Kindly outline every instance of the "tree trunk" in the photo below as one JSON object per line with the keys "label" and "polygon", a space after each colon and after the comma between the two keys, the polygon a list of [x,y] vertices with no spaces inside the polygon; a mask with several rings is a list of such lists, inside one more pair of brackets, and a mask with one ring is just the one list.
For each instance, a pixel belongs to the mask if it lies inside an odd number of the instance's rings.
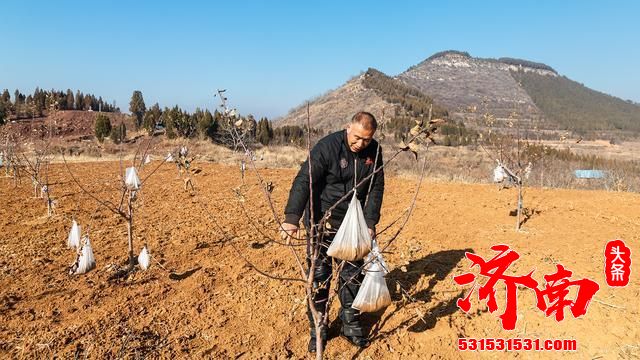
{"label": "tree trunk", "polygon": [[542,158],[541,176],[541,188],[544,188],[544,165],[545,167],[544,160],[544,155]]}
{"label": "tree trunk", "polygon": [[128,241],[128,248],[129,266],[129,270],[132,270],[135,265],[135,259],[133,251],[133,208],[132,204],[133,198],[132,192],[129,192],[128,207],[127,229]]}
{"label": "tree trunk", "polygon": [[517,213],[517,218],[516,231],[519,231],[521,227],[521,218],[523,205],[522,190],[522,182],[518,183],[518,192]]}

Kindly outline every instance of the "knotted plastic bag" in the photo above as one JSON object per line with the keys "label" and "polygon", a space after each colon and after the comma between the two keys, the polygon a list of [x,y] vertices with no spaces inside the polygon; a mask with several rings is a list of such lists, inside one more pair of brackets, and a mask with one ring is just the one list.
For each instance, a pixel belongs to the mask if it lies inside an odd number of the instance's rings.
{"label": "knotted plastic bag", "polygon": [[78,248],[80,245],[81,228],[80,227],[74,219],[72,225],[68,238],[67,243],[67,247],[70,248]]}
{"label": "knotted plastic bag", "polygon": [[496,183],[502,183],[506,176],[506,174],[502,166],[500,165],[498,165],[494,170],[493,174],[494,176],[493,181]]}
{"label": "knotted plastic bag", "polygon": [[364,272],[366,276],[366,271],[371,269],[371,268],[376,260],[382,268],[385,275],[389,273],[388,267],[382,256],[382,254],[375,238],[372,241],[372,248],[370,252],[365,259],[365,264],[363,274]]}
{"label": "knotted plastic bag", "polygon": [[136,169],[133,167],[129,167],[126,169],[125,182],[126,185],[129,190],[138,190],[140,186],[140,181],[138,177]]}
{"label": "knotted plastic bag", "polygon": [[142,270],[146,270],[149,268],[150,264],[150,255],[147,249],[146,245],[145,245],[140,253],[138,257],[138,263],[140,267]]}
{"label": "knotted plastic bag", "polygon": [[371,250],[371,238],[369,232],[363,213],[361,205],[354,193],[345,216],[332,242],[327,251],[329,256],[348,261],[353,261],[363,259]]}
{"label": "knotted plastic bag", "polygon": [[80,256],[78,260],[78,266],[74,274],[83,274],[91,270],[96,267],[96,264],[91,244],[89,238],[85,234],[84,240],[84,244],[82,248]]}
{"label": "knotted plastic bag", "polygon": [[375,312],[384,308],[391,304],[391,297],[384,277],[386,270],[382,264],[381,255],[378,255],[368,266],[364,279],[352,304],[352,308],[358,309],[361,312]]}

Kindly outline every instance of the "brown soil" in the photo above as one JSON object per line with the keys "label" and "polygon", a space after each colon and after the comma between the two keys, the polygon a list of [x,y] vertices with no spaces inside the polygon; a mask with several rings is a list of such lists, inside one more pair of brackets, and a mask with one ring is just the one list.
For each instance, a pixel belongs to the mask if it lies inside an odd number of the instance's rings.
{"label": "brown soil", "polygon": [[[51,166],[52,192],[58,203],[57,215],[47,220],[45,204],[33,197],[29,183],[14,187],[10,178],[0,178],[0,358],[74,357],[113,358],[306,358],[307,328],[303,287],[298,283],[273,280],[258,274],[238,256],[214,221],[230,235],[244,257],[261,270],[278,276],[295,277],[299,274],[290,250],[267,240],[253,225],[274,238],[276,226],[258,185],[251,176],[240,190],[245,196],[239,197],[232,190],[242,184],[237,167],[196,163],[199,173],[193,177],[196,194],[186,193],[173,165],[165,165],[145,182],[138,200],[135,224],[135,252],[146,242],[153,257],[151,269],[122,280],[111,280],[116,268],[126,262],[126,228],[123,220],[82,193],[71,180],[63,164]],[[383,312],[363,316],[371,329],[372,346],[360,352],[338,336],[327,342],[327,358],[393,359],[515,357],[523,352],[459,352],[456,345],[459,337],[499,338],[577,339],[578,349],[574,352],[530,352],[523,355],[535,358],[623,358],[640,356],[640,286],[635,258],[629,287],[612,289],[605,284],[603,248],[608,240],[622,237],[637,255],[640,236],[640,198],[639,194],[592,191],[526,189],[525,204],[533,213],[521,233],[514,232],[515,218],[508,215],[515,206],[515,189],[498,191],[494,186],[425,182],[418,198],[417,208],[407,226],[385,255],[392,272],[386,277],[394,302]],[[470,263],[463,254],[470,250],[488,259],[494,255],[489,246],[507,243],[522,256],[507,272],[522,276],[535,269],[533,277],[542,284],[542,275],[554,272],[556,261],[575,273],[574,278],[589,278],[601,285],[585,316],[575,320],[567,309],[563,323],[547,317],[535,307],[533,292],[522,288],[518,294],[518,319],[515,331],[503,331],[498,317],[504,310],[504,283],[496,286],[499,310],[492,315],[474,296],[471,315],[456,308],[455,299],[470,289],[456,285],[451,278],[468,270]],[[112,162],[70,164],[73,172],[86,188],[96,192],[96,196],[117,203],[119,163]],[[67,268],[76,255],[65,247],[72,216],[90,233],[98,268],[83,276],[67,276]],[[410,202],[416,181],[389,178],[387,182],[381,227],[397,218]],[[277,214],[281,214],[295,170],[263,169],[261,175],[276,186],[272,193]],[[406,301],[399,290],[400,284],[416,301]],[[379,236],[383,246],[391,235],[391,230]],[[141,172],[142,179],[153,170],[154,162]],[[336,335],[340,325],[333,321],[331,335]],[[332,322],[336,317],[337,300],[332,306]],[[241,205],[253,216],[247,219]]]}

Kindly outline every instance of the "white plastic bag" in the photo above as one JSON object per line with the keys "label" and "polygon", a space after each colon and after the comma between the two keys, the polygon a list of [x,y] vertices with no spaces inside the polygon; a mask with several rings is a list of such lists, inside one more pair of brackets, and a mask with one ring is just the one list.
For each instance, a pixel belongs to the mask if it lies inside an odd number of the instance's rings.
{"label": "white plastic bag", "polygon": [[498,165],[494,170],[493,174],[494,176],[493,180],[495,183],[499,183],[503,182],[506,176],[506,174],[502,166],[500,165]]}
{"label": "white plastic bag", "polygon": [[83,274],[91,270],[96,267],[96,264],[91,244],[89,238],[85,234],[84,242],[78,262],[78,266],[74,274]]}
{"label": "white plastic bag", "polygon": [[144,246],[138,257],[138,263],[139,265],[142,270],[146,270],[149,268],[150,264],[150,255],[148,251],[146,246]]}
{"label": "white plastic bag", "polygon": [[165,159],[166,162],[173,162],[175,161],[173,155],[170,153],[169,152]]}
{"label": "white plastic bag", "polygon": [[391,298],[384,276],[385,270],[379,260],[377,259],[371,262],[366,271],[366,274],[357,294],[352,304],[352,308],[358,309],[361,312],[375,312],[384,308],[391,304]]}
{"label": "white plastic bag", "polygon": [[144,164],[148,164],[151,163],[152,160],[151,159],[150,155],[148,155],[145,157]]}
{"label": "white plastic bag", "polygon": [[75,220],[73,220],[72,227],[69,234],[67,243],[67,247],[70,248],[78,248],[80,245],[81,228],[80,227]]}
{"label": "white plastic bag", "polygon": [[140,186],[140,181],[138,177],[136,169],[133,167],[128,167],[126,170],[125,183],[128,189],[131,190],[138,190]]}
{"label": "white plastic bag", "polygon": [[371,250],[371,238],[369,232],[363,213],[361,205],[354,193],[345,216],[332,242],[327,251],[329,256],[348,261],[353,261],[363,259]]}

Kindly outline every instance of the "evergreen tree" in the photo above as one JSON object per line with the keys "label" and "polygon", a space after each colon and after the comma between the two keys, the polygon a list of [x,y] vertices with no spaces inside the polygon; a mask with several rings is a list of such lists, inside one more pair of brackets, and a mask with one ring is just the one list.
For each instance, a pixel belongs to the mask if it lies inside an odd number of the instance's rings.
{"label": "evergreen tree", "polygon": [[135,90],[132,95],[130,103],[129,111],[135,116],[136,120],[136,128],[142,125],[143,118],[146,111],[146,108],[143,97],[142,92],[138,90]]}
{"label": "evergreen tree", "polygon": [[169,139],[173,139],[176,137],[174,116],[175,117],[174,111],[175,107],[174,109],[170,109],[166,107],[163,111],[162,121],[165,128],[166,134]]}
{"label": "evergreen tree", "polygon": [[143,127],[151,134],[154,132],[156,124],[158,124],[162,115],[162,111],[158,103],[155,103],[145,114],[143,120]]}
{"label": "evergreen tree", "polygon": [[74,105],[74,97],[73,93],[71,89],[67,89],[65,101],[66,103],[66,110],[72,110],[75,108]]}
{"label": "evergreen tree", "polygon": [[82,92],[79,91],[81,90],[77,90],[76,94],[75,103],[75,109],[78,110],[85,110],[83,109],[84,101],[84,96]]}
{"label": "evergreen tree", "polygon": [[83,109],[88,110],[94,110],[92,105],[93,105],[92,99],[92,95],[90,94],[86,94],[83,99]]}
{"label": "evergreen tree", "polygon": [[6,108],[7,106],[3,99],[0,99],[0,127],[2,124],[3,126],[6,121],[7,114],[7,110]]}
{"label": "evergreen tree", "polygon": [[272,129],[271,129],[269,121],[265,118],[261,118],[257,126],[256,139],[259,142],[263,145],[268,145],[273,135]]}
{"label": "evergreen tree", "polygon": [[[198,117],[198,132],[201,138],[208,138],[213,139],[217,131],[218,124],[209,110],[205,110],[205,111],[201,113]],[[198,115],[198,108],[196,114]]]}
{"label": "evergreen tree", "polygon": [[111,140],[116,144],[120,144],[122,142],[126,139],[126,127],[124,123],[121,123],[121,124],[112,129],[110,136]]}
{"label": "evergreen tree", "polygon": [[195,116],[192,116],[186,112],[185,112],[176,105],[171,111],[172,115],[173,125],[177,136],[188,138],[192,137],[196,132],[197,127],[196,122]]}
{"label": "evergreen tree", "polygon": [[8,90],[9,89],[4,89],[4,90],[0,99],[1,102],[5,103],[5,105],[10,105],[10,94]]}
{"label": "evergreen tree", "polygon": [[109,136],[111,132],[111,123],[109,117],[103,114],[97,114],[95,122],[95,135],[99,142],[103,142],[105,137]]}

